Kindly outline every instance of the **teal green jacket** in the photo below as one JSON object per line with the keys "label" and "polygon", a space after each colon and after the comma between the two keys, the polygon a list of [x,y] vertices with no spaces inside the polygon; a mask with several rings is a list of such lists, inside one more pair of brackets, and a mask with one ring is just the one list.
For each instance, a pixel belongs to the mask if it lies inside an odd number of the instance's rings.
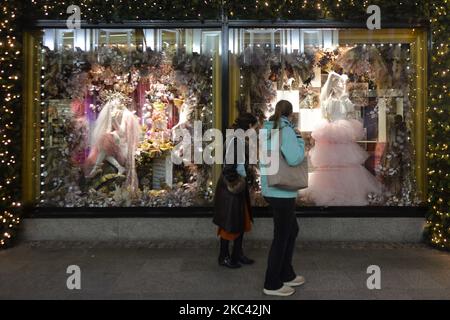
{"label": "teal green jacket", "polygon": [[[304,140],[295,133],[293,124],[285,117],[281,117],[280,122],[279,129],[281,128],[282,139],[281,144],[281,151],[287,163],[291,166],[297,166],[302,162],[305,156]],[[265,169],[260,164],[262,194],[264,197],[285,198],[297,198],[297,191],[286,190],[268,186],[266,174],[264,175]],[[267,130],[268,139],[265,145],[269,151],[271,149],[270,130],[274,128],[274,123],[271,121],[265,121],[263,128]]]}

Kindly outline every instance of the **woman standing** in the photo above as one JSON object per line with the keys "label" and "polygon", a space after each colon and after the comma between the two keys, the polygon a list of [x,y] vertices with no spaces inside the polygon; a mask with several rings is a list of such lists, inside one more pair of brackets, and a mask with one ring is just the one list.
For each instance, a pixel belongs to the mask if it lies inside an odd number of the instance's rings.
{"label": "woman standing", "polygon": [[[234,148],[234,160],[231,164],[225,162],[222,173],[216,188],[214,203],[215,207],[215,213],[213,221],[218,227],[218,235],[220,238],[220,251],[218,261],[220,265],[230,268],[239,268],[243,264],[254,264],[253,260],[246,257],[243,253],[243,234],[251,230],[252,217],[248,185],[246,177],[248,176],[248,144],[239,137],[233,137],[226,146],[226,155],[230,156],[233,146]],[[236,120],[232,128],[236,130],[241,129],[245,131],[249,129],[256,129],[258,125],[257,118],[250,113],[243,113]],[[234,241],[232,254],[229,253],[229,245],[230,241]],[[244,144],[246,148],[239,148],[238,144]],[[237,154],[245,149],[245,155]],[[238,159],[245,159],[245,161],[238,161]]]}
{"label": "woman standing", "polygon": [[[295,207],[297,191],[286,190],[269,186],[264,167],[260,166],[261,172],[261,180],[262,194],[273,210],[274,228],[274,237],[269,254],[264,287],[263,292],[268,295],[283,296],[287,296],[292,295],[295,291],[292,287],[298,286],[302,285],[305,281],[304,277],[295,274],[292,264],[292,260],[296,239],[299,229],[295,213]],[[300,135],[295,129],[289,118],[293,112],[293,108],[291,102],[282,100],[277,103],[274,114],[269,120],[264,123],[264,129],[268,130],[267,150],[271,149],[270,133],[272,129],[279,129],[281,134],[280,153],[284,158],[289,166],[298,166],[304,160],[304,142]]]}

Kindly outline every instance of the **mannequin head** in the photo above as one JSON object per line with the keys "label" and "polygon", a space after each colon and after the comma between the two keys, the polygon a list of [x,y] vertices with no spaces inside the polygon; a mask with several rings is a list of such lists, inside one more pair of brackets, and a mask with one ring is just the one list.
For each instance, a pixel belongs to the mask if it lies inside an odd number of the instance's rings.
{"label": "mannequin head", "polygon": [[338,98],[343,95],[346,91],[346,83],[348,79],[348,76],[344,74],[340,75],[334,72],[330,72],[327,80],[321,91],[321,101],[325,101],[330,95]]}
{"label": "mannequin head", "polygon": [[342,75],[335,74],[337,75],[333,77],[334,82],[332,88],[332,93],[338,97],[339,97],[345,92],[346,86],[346,82],[348,78],[346,75]]}

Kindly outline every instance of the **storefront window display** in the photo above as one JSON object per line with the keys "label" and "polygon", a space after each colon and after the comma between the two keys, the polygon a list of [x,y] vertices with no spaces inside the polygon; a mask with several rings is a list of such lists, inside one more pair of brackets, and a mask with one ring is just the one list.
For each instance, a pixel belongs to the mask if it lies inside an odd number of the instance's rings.
{"label": "storefront window display", "polygon": [[170,160],[170,153],[177,142],[173,135],[175,127],[192,130],[194,121],[201,121],[204,130],[215,127],[217,119],[216,110],[218,95],[218,62],[220,55],[220,33],[214,30],[189,29],[87,29],[70,31],[59,29],[44,29],[40,43],[40,54],[36,62],[40,67],[41,87],[40,112],[36,112],[36,121],[39,125],[39,147],[37,203],[45,207],[106,207],[115,206],[170,207],[209,206],[213,197],[214,167],[206,164],[174,165]]}
{"label": "storefront window display", "polygon": [[[25,138],[36,143],[26,143],[24,198],[43,207],[209,207],[212,203],[215,182],[220,174],[220,164],[173,164],[169,156],[180,138],[174,139],[175,128],[187,129],[193,137],[194,121],[201,121],[203,132],[211,128],[223,129],[224,119],[233,121],[240,112],[253,112],[262,122],[270,117],[278,100],[287,98],[294,106],[294,122],[307,142],[310,187],[300,192],[297,200],[299,206],[418,206],[425,198],[424,114],[426,94],[426,31],[419,29],[386,29],[372,32],[364,29],[312,28],[254,28],[231,27],[228,34],[212,27],[203,29],[188,28],[148,29],[47,29],[27,34],[25,44],[36,55],[25,62],[35,73],[27,78]],[[259,173],[256,165],[251,176],[253,206],[267,206],[260,193]],[[222,53],[225,42],[229,51],[225,60]],[[201,151],[210,143],[204,141],[200,146]],[[230,103],[222,106],[225,95]],[[224,90],[222,81],[229,81]]]}
{"label": "storefront window display", "polygon": [[[281,99],[290,100],[294,109],[294,123],[302,133],[307,145],[309,164],[309,188],[299,193],[298,204],[313,206],[415,206],[420,204],[423,193],[422,182],[423,161],[422,120],[416,116],[423,112],[423,65],[418,65],[423,51],[423,33],[411,30],[389,30],[378,33],[357,29],[300,29],[236,28],[230,30],[230,73],[236,84],[231,90],[232,100],[237,102],[237,112],[249,111],[259,116],[261,120],[268,119],[273,112],[275,103]],[[264,206],[265,202],[260,195],[258,173],[255,167],[255,177],[252,195],[254,205]]]}

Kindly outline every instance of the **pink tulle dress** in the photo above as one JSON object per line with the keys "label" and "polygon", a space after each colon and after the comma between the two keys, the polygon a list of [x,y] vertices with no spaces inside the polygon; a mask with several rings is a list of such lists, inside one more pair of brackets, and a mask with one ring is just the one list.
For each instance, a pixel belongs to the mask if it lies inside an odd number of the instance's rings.
{"label": "pink tulle dress", "polygon": [[334,83],[334,89],[329,87],[333,85],[330,77],[343,77],[337,74],[329,76],[327,83],[324,87],[323,98],[321,106],[323,118],[313,131],[312,136],[315,141],[314,147],[310,150],[309,154],[313,170],[309,175],[309,185],[307,189],[303,190],[302,194],[319,206],[359,206],[368,205],[368,193],[380,194],[381,190],[381,183],[363,166],[369,154],[355,142],[365,137],[362,123],[355,119],[350,119],[349,115],[353,113],[355,107],[345,92],[345,85],[339,90],[335,90],[339,83]]}

